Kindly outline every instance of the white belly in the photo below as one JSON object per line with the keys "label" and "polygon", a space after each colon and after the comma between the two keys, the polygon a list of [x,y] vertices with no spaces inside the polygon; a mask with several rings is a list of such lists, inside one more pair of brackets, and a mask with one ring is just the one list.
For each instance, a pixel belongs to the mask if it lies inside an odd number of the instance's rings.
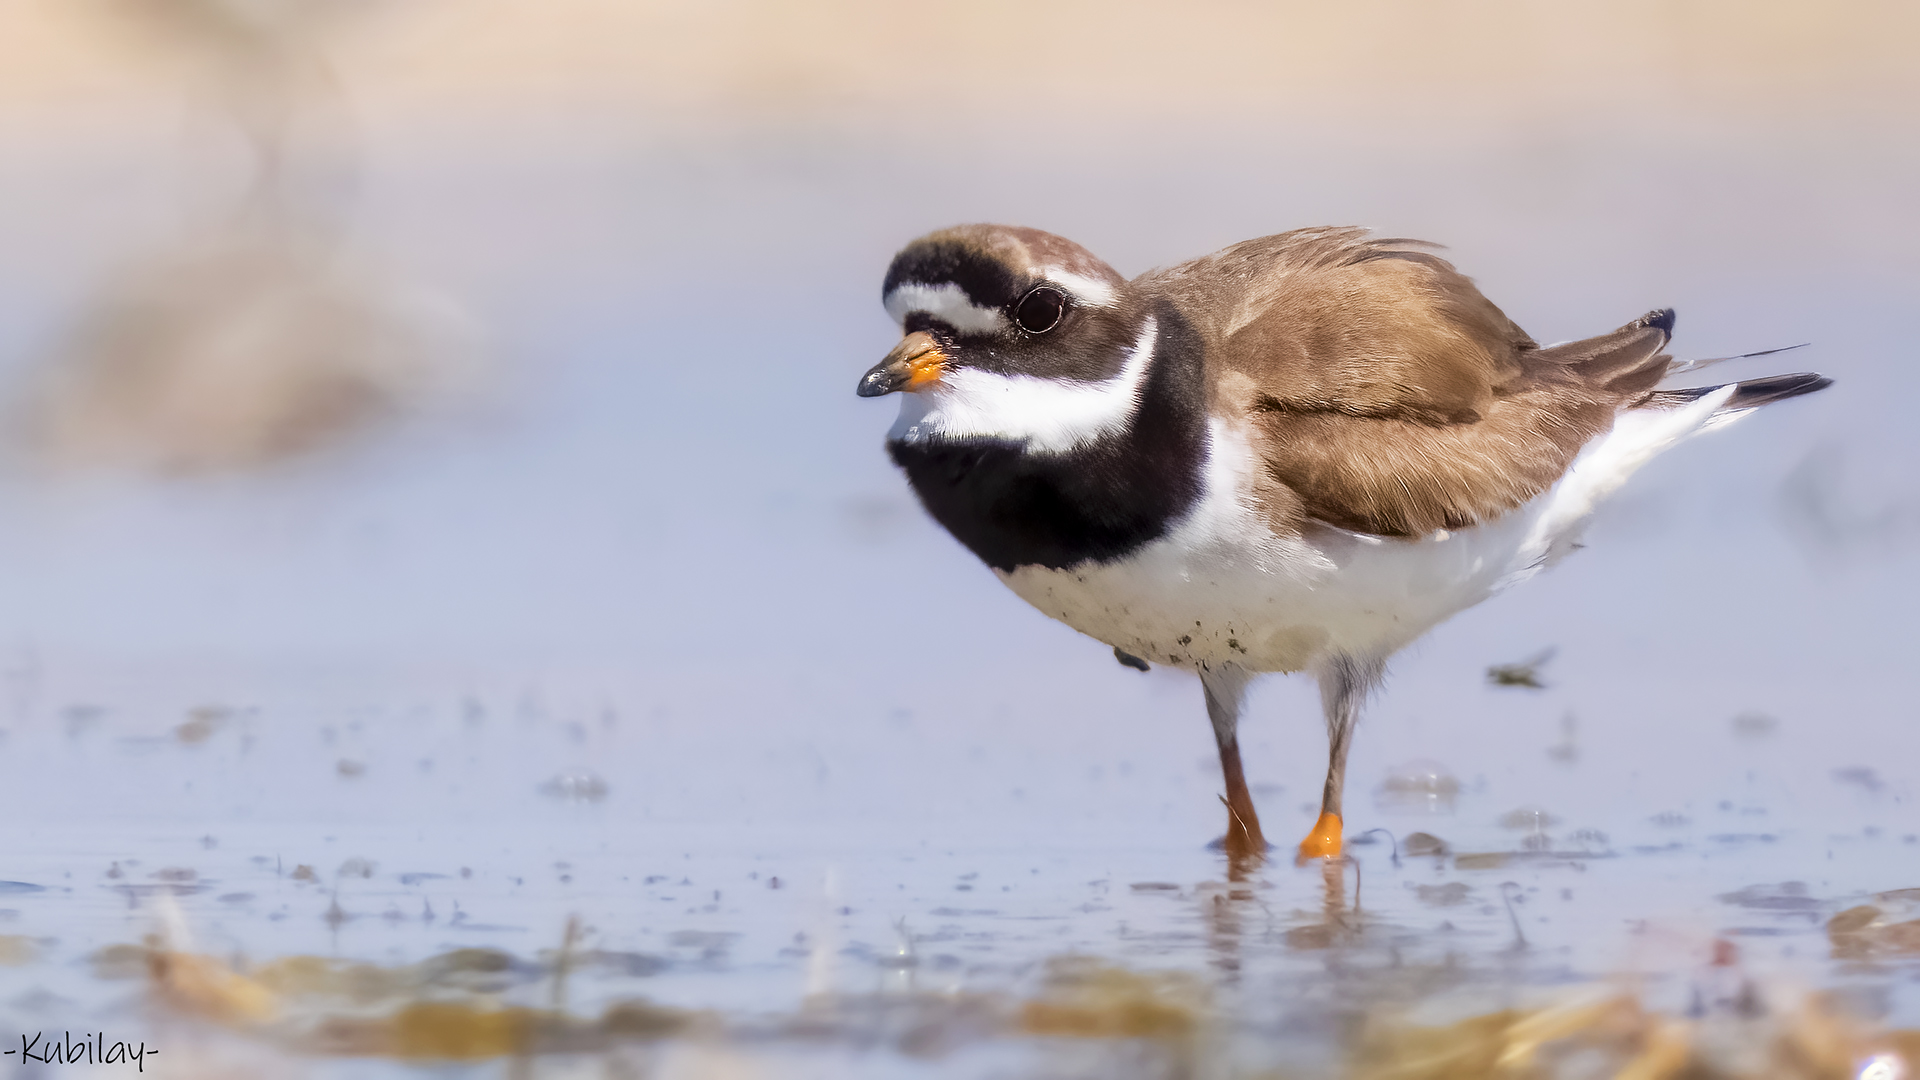
{"label": "white belly", "polygon": [[1474,528],[1409,540],[1374,537],[1319,525],[1298,536],[1277,536],[1249,507],[1255,463],[1248,440],[1221,421],[1211,421],[1205,498],[1172,532],[1123,561],[1054,570],[1029,565],[999,576],[1013,591],[1045,613],[1090,636],[1151,662],[1197,669],[1231,662],[1251,671],[1300,671],[1329,654],[1386,657],[1454,614],[1549,566],[1570,551],[1596,503],[1657,453],[1700,429],[1727,396],[1720,392],[1678,410],[1624,413],[1610,433],[1589,445],[1557,485],[1506,516]]}
{"label": "white belly", "polygon": [[1185,527],[1124,561],[1059,570],[1028,566],[1000,576],[1011,589],[1043,612],[1091,636],[1151,662],[1194,668],[1232,662],[1251,671],[1300,671],[1328,653],[1385,656],[1453,614],[1488,597],[1509,577],[1528,530],[1521,514],[1486,527],[1411,541],[1362,536],[1326,527],[1300,538],[1282,538],[1252,522],[1236,543],[1220,544]]}

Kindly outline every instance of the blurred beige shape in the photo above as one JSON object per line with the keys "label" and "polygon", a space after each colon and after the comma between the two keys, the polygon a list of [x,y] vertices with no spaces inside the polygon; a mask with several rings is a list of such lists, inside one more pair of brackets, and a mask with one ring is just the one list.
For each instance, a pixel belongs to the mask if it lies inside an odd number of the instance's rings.
{"label": "blurred beige shape", "polygon": [[24,966],[35,962],[39,958],[41,951],[41,944],[35,939],[24,935],[0,934],[0,967]]}
{"label": "blurred beige shape", "polygon": [[221,960],[196,952],[185,916],[171,892],[157,893],[153,904],[158,929],[148,938],[146,957],[151,989],[160,1002],[177,1012],[239,1026],[257,1025],[273,1019],[279,1011],[278,997],[264,985],[236,971]]}
{"label": "blurred beige shape", "polygon": [[473,382],[477,334],[455,304],[405,281],[347,242],[322,191],[353,165],[344,123],[327,122],[343,100],[316,41],[325,24],[363,4],[308,0],[98,0],[97,11],[120,17],[109,25],[158,32],[158,43],[187,60],[186,73],[211,112],[233,126],[250,154],[248,184],[225,221],[126,268],[88,306],[67,344],[29,386],[19,424],[42,461],[58,466],[115,466],[166,472],[199,472],[255,466],[321,449]]}
{"label": "blurred beige shape", "polygon": [[[837,117],[861,124],[906,121],[946,128],[1002,124],[1011,108],[1070,135],[1090,124],[1194,121],[1198,114],[1364,123],[1362,139],[1391,124],[1400,134],[1555,121],[1593,112],[1644,125],[1672,124],[1698,138],[1701,115],[1879,122],[1910,116],[1920,69],[1913,61],[1920,7],[1907,0],[1618,0],[1605,4],[1551,4],[1530,0],[1356,0],[1349,2],[1201,0],[1179,6],[1143,0],[1064,0],[1042,5],[1006,0],[946,0],[916,5],[850,0],[798,4],[776,0],[236,0],[16,0],[0,5],[0,114],[13,107],[75,102],[105,86],[127,94],[135,80],[82,45],[74,10],[109,11],[134,28],[160,23],[204,58],[336,28],[340,70],[368,109],[415,118],[484,115],[490,122],[549,124],[554,116],[592,103],[705,131],[774,118]],[[378,18],[334,18],[373,9]]]}
{"label": "blurred beige shape", "polygon": [[315,450],[403,409],[439,397],[468,381],[473,334],[461,313],[449,303],[393,279],[337,244],[244,226],[195,241],[134,268],[96,300],[71,343],[30,390],[25,426],[35,446],[54,464],[84,466],[117,465],[180,473],[245,467]]}

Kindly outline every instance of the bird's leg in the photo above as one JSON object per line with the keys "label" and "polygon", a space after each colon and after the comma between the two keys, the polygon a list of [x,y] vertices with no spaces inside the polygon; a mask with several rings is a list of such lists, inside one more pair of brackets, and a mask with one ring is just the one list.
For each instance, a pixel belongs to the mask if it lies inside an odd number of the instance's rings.
{"label": "bird's leg", "polygon": [[1343,849],[1342,801],[1346,763],[1351,738],[1365,696],[1379,682],[1385,666],[1382,660],[1337,655],[1317,670],[1329,739],[1329,765],[1324,787],[1320,816],[1299,848],[1300,859],[1341,856]]}
{"label": "bird's leg", "polygon": [[1201,674],[1208,714],[1216,737],[1226,792],[1224,799],[1229,814],[1224,847],[1232,863],[1265,857],[1266,847],[1255,808],[1245,779],[1237,739],[1238,716],[1249,675],[1235,665],[1221,665]]}

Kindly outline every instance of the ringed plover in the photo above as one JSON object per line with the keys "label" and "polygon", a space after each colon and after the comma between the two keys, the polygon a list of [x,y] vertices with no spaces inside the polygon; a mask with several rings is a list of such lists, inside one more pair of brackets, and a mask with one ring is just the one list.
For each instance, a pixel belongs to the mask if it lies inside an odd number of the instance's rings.
{"label": "ringed plover", "polygon": [[1360,228],[1310,228],[1252,240],[1129,281],[1079,245],[1037,229],[972,224],[920,237],[897,254],[884,280],[883,303],[905,337],[858,382],[861,397],[904,392],[886,447],[929,513],[1030,605],[1113,648],[1123,664],[1165,664],[1198,673],[1223,768],[1229,854],[1255,856],[1266,848],[1241,765],[1236,729],[1248,680],[1264,672],[1311,672],[1321,687],[1330,751],[1320,816],[1299,849],[1302,858],[1341,853],[1344,763],[1364,698],[1381,683],[1388,657],[1449,617],[1529,578],[1571,552],[1596,505],[1657,453],[1770,402],[1822,390],[1831,380],[1808,372],[1672,391],[1656,389],[1670,375],[1699,366],[1666,355],[1675,313],[1659,309],[1599,337],[1542,348],[1424,242],[1374,237]]}

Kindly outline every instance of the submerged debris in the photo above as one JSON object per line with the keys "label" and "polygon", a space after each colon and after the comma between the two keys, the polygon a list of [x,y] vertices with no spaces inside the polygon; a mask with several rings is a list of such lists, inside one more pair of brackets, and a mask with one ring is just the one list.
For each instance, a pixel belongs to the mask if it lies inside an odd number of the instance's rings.
{"label": "submerged debris", "polygon": [[1486,673],[1487,681],[1493,686],[1544,689],[1549,685],[1540,680],[1540,671],[1557,653],[1557,647],[1549,647],[1531,657],[1515,663],[1490,665]]}
{"label": "submerged debris", "polygon": [[116,944],[103,947],[90,955],[89,959],[94,977],[106,981],[116,981],[143,978],[148,974],[148,948],[129,944]]}
{"label": "submerged debris", "polygon": [[546,977],[547,969],[492,949],[460,949],[411,965],[390,967],[309,956],[284,957],[246,973],[214,957],[172,950],[157,935],[142,946],[113,946],[94,954],[95,972],[111,977],[146,976],[156,1001],[173,1010],[259,1036],[292,1051],[326,1055],[381,1056],[420,1061],[476,1061],[511,1055],[602,1051],[619,1042],[656,1039],[688,1032],[702,1015],[638,1000],[612,1002],[597,1018],[580,1018],[555,1010],[501,1004],[498,996],[512,985]]}
{"label": "submerged debris", "polygon": [[[418,1002],[403,1007],[390,1016],[351,1026],[335,1025],[330,1033],[336,1040],[351,1031],[359,1053],[373,1052],[406,1059],[451,1060],[480,1060],[525,1052],[530,1048],[543,1013],[523,1007],[489,1007],[464,1003]],[[335,1052],[350,1049],[345,1045],[336,1045]]]}
{"label": "submerged debris", "polygon": [[1631,998],[1615,996],[1596,1001],[1587,1000],[1527,1011],[1512,1009],[1476,1016],[1442,1028],[1416,1025],[1385,1018],[1370,1018],[1353,1054],[1353,1075],[1371,1080],[1479,1080],[1496,1077],[1548,1077],[1563,1074],[1554,1065],[1583,1057],[1590,1060],[1586,1075],[1647,1078],[1675,1076],[1688,1057],[1685,1029],[1680,1024],[1647,1016]]}
{"label": "submerged debris", "polygon": [[702,1019],[700,1014],[658,1006],[642,1001],[624,1001],[608,1006],[597,1019],[581,1019],[551,1010],[486,1002],[412,1001],[383,1016],[335,1015],[318,1019],[288,1033],[289,1048],[312,1054],[361,1057],[380,1056],[420,1062],[483,1060],[554,1053],[574,1054],[604,1052],[621,1043],[655,1040],[688,1033]]}
{"label": "submerged debris", "polygon": [[[155,1004],[217,1024],[259,1047],[281,1053],[451,1063],[562,1055],[617,1055],[625,1046],[692,1037],[704,1045],[760,1046],[776,1054],[796,1045],[886,1046],[917,1059],[1007,1039],[1070,1040],[1094,1054],[1125,1054],[1127,1067],[1085,1075],[1242,1075],[1225,1068],[1232,1024],[1206,978],[1187,971],[1136,971],[1088,955],[1059,956],[1046,963],[1038,991],[1026,999],[991,993],[828,995],[787,1016],[731,1019],[623,997],[581,1016],[563,1007],[565,969],[605,963],[593,952],[571,952],[578,928],[539,963],[493,949],[458,949],[412,965],[390,966],[297,955],[253,967],[169,948],[158,935],[141,946],[114,946],[94,954],[96,974],[145,977]],[[1323,1030],[1338,1075],[1367,1080],[1566,1080],[1601,1076],[1642,1080],[1896,1080],[1920,1060],[1920,1032],[1882,1031],[1863,1021],[1840,995],[1794,996],[1740,972],[1740,950],[1716,938],[1693,1008],[1681,1017],[1652,1010],[1629,992],[1588,990],[1561,1000],[1437,1023],[1416,1019],[1414,1011],[1445,1002],[1426,993],[1382,995],[1329,1019]],[[1892,922],[1884,913],[1920,899],[1891,892],[1836,916],[1827,927],[1838,953],[1843,941],[1920,948],[1920,921]],[[1447,907],[1473,902],[1473,890],[1459,882],[1412,886],[1425,904]],[[544,1008],[526,1003],[544,998],[551,982],[554,1002]]]}
{"label": "submerged debris", "polygon": [[225,726],[231,719],[232,711],[222,706],[200,706],[189,711],[188,720],[174,728],[174,736],[181,744],[194,745],[204,743]]}
{"label": "submerged debris", "polygon": [[1437,885],[1411,885],[1420,903],[1432,906],[1456,906],[1466,903],[1472,891],[1470,886],[1461,882],[1449,882]]}
{"label": "submerged debris", "polygon": [[39,957],[40,951],[39,943],[32,938],[20,935],[0,935],[0,967],[11,966],[21,966],[32,963]]}
{"label": "submerged debris", "polygon": [[1876,955],[1900,954],[1911,955],[1920,954],[1920,919],[1896,921],[1882,908],[1874,905],[1859,905],[1840,912],[1827,921],[1826,929],[1835,959],[1862,959]]}
{"label": "submerged debris", "polygon": [[1598,999],[1587,998],[1531,1010],[1512,1009],[1476,1016],[1445,1026],[1416,1025],[1389,1016],[1369,1018],[1354,1048],[1349,1075],[1364,1080],[1463,1080],[1606,1077],[1634,1080],[1891,1080],[1910,1076],[1911,1063],[1920,1061],[1920,1031],[1878,1032],[1847,1018],[1832,1000],[1816,994],[1796,1010],[1771,1017],[1752,1003],[1684,1020],[1649,1011],[1629,995],[1621,994]]}
{"label": "submerged debris", "polygon": [[1878,792],[1884,787],[1884,783],[1873,768],[1861,766],[1853,766],[1833,770],[1831,776],[1836,783],[1856,786],[1870,792]]}
{"label": "submerged debris", "polygon": [[1751,885],[1733,892],[1721,894],[1715,898],[1721,902],[1751,909],[1781,912],[1804,912],[1820,908],[1823,902],[1811,896],[1805,883],[1797,880],[1774,884]]}
{"label": "submerged debris", "polygon": [[1019,1014],[1018,1028],[1034,1035],[1104,1038],[1190,1039],[1200,1031],[1211,1011],[1209,994],[1200,979],[1182,972],[1141,973],[1109,965],[1092,957],[1060,957],[1050,963],[1041,995],[1025,1004]]}

